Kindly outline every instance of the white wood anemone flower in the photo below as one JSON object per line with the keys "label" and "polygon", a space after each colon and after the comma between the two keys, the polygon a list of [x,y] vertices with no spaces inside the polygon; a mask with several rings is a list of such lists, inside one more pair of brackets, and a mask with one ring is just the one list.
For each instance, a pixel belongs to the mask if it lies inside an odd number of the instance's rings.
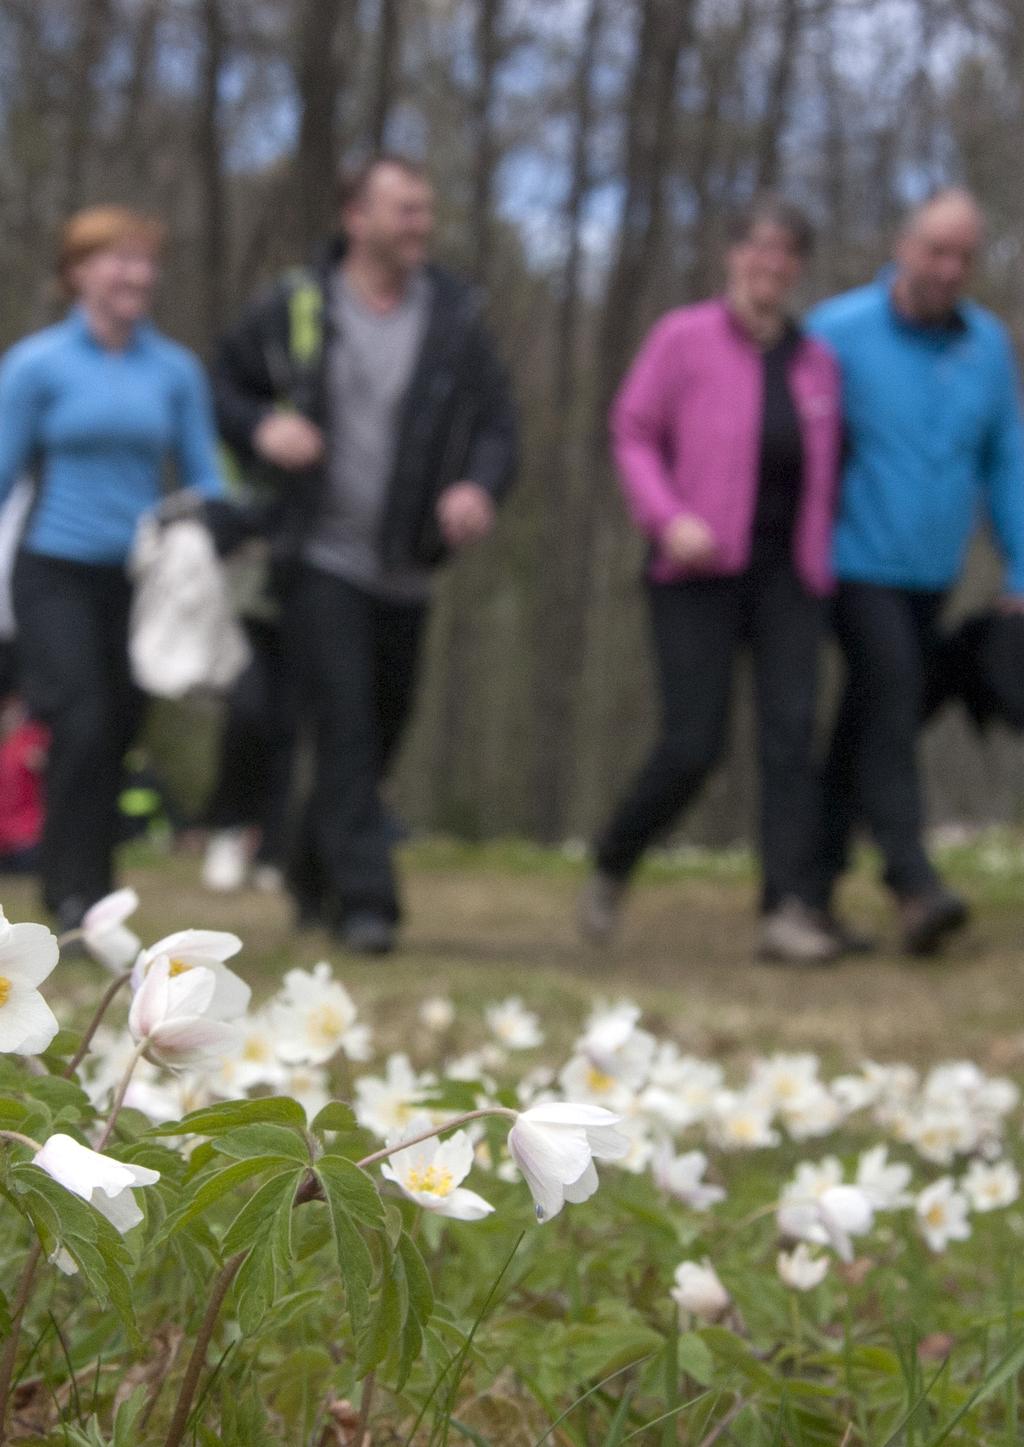
{"label": "white wood anemone flower", "polygon": [[598,1179],[593,1160],[620,1160],[629,1154],[632,1144],[626,1135],[615,1129],[621,1118],[599,1106],[558,1102],[538,1104],[518,1114],[509,1133],[507,1143],[510,1154],[524,1177],[534,1198],[537,1220],[543,1222],[557,1215],[566,1201],[575,1204],[588,1199],[598,1188]]}
{"label": "white wood anemone flower", "polygon": [[[123,1235],[143,1220],[143,1213],[133,1194],[133,1188],[152,1185],[160,1179],[160,1172],[145,1167],[120,1162],[84,1146],[66,1134],[59,1133],[50,1137],[33,1157],[34,1163],[67,1190],[92,1204]],[[72,1274],[77,1269],[67,1250],[59,1249],[54,1258],[56,1263],[65,1274]]]}
{"label": "white wood anemone flower", "polygon": [[[395,1151],[381,1166],[382,1174],[397,1185],[404,1194],[423,1208],[439,1216],[468,1221],[483,1219],[494,1210],[493,1205],[461,1184],[474,1164],[474,1149],[468,1133],[461,1130],[442,1141],[436,1135]],[[432,1122],[425,1117],[411,1123],[398,1139],[389,1140],[388,1145],[400,1145],[401,1138],[409,1138],[431,1128]]]}
{"label": "white wood anemone flower", "polygon": [[217,978],[213,970],[198,965],[175,975],[170,957],[161,956],[151,962],[134,996],[129,1015],[129,1027],[135,1041],[160,1063],[170,1067],[191,1066],[219,1061],[239,1047],[240,1033],[236,1026],[211,1016],[209,1012],[215,997]]}
{"label": "white wood anemone flower", "polygon": [[0,910],[0,1053],[37,1054],[46,1050],[58,1032],[58,1021],[37,988],[50,974],[58,962],[59,950],[57,939],[45,925],[34,923],[10,924]]}
{"label": "white wood anemone flower", "polygon": [[367,1061],[372,1053],[369,1028],[357,1022],[357,1007],[342,982],[335,979],[329,962],[321,961],[310,971],[297,968],[288,971],[278,995],[269,1007],[269,1018],[277,1043],[277,1055],[287,1064],[324,1064],[341,1051],[352,1061]]}
{"label": "white wood anemone flower", "polygon": [[858,1186],[841,1184],[828,1185],[815,1196],[784,1198],[777,1212],[777,1221],[781,1234],[788,1238],[831,1247],[844,1262],[853,1261],[853,1238],[870,1232],[874,1222],[874,1206],[868,1193]]}
{"label": "white wood anemone flower", "polygon": [[731,1306],[731,1296],[706,1257],[703,1262],[685,1261],[679,1264],[674,1273],[674,1285],[669,1292],[680,1310],[681,1323],[685,1324],[692,1316],[705,1323],[713,1323],[721,1320]]}
{"label": "white wood anemone flower", "polygon": [[165,937],[139,955],[132,973],[131,986],[137,993],[155,960],[166,957],[170,962],[172,978],[201,967],[208,970],[215,976],[215,988],[211,1003],[206,1013],[217,1020],[235,1020],[248,1010],[251,998],[251,987],[224,963],[242,949],[242,940],[230,932],[187,928]]}
{"label": "white wood anemone flower", "polygon": [[502,1046],[510,1050],[522,1050],[534,1048],[544,1043],[544,1037],[537,1014],[524,1007],[521,997],[512,996],[501,1002],[487,1007],[485,1013],[487,1026]]}
{"label": "white wood anemone flower", "polygon": [[777,1259],[777,1268],[780,1279],[789,1288],[804,1292],[812,1290],[824,1280],[829,1268],[829,1258],[825,1256],[816,1256],[806,1242],[799,1242],[792,1252],[779,1252]]}
{"label": "white wood anemone flower", "polygon": [[945,1176],[930,1184],[917,1197],[915,1208],[919,1228],[929,1248],[936,1253],[943,1251],[951,1240],[966,1240],[972,1235],[969,1217],[970,1204],[966,1195],[956,1189],[956,1184],[950,1176]]}
{"label": "white wood anemone flower", "polygon": [[133,888],[123,888],[103,897],[86,912],[81,925],[82,942],[90,955],[113,972],[118,973],[128,968],[137,959],[141,949],[141,940],[124,923],[139,908],[139,897]]}

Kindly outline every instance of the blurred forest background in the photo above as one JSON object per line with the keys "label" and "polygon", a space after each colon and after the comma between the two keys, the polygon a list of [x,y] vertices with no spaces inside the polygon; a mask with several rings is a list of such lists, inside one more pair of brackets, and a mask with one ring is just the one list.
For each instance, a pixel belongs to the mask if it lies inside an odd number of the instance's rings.
{"label": "blurred forest background", "polygon": [[[413,824],[475,836],[515,831],[557,841],[590,829],[639,757],[653,716],[638,585],[643,550],[627,526],[607,460],[604,419],[607,403],[644,329],[660,310],[710,294],[718,284],[724,213],[758,187],[776,185],[807,206],[821,232],[805,301],[862,282],[884,261],[900,211],[939,182],[960,181],[976,189],[991,219],[991,241],[976,291],[1024,341],[1024,4],[1019,0],[0,0],[0,344],[56,314],[49,264],[60,219],[87,202],[122,199],[165,216],[173,231],[159,318],[169,331],[204,354],[245,299],[281,267],[303,257],[333,225],[333,173],[382,145],[425,157],[440,192],[440,256],[478,279],[515,380],[525,422],[524,471],[495,539],[451,569],[441,583],[421,706],[400,773],[401,806]],[[934,727],[927,743],[936,820],[1014,819],[1024,807],[1024,758],[1007,737],[978,742],[958,719]],[[749,704],[739,691],[732,756],[687,832],[714,844],[745,836],[752,811]],[[999,573],[982,544],[960,603],[988,599]]]}

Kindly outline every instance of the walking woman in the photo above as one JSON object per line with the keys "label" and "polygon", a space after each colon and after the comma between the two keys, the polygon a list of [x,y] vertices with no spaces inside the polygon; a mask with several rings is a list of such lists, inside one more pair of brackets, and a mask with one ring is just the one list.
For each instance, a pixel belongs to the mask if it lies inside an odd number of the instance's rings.
{"label": "walking woman", "polygon": [[724,297],[670,312],[653,328],[620,391],[611,416],[613,447],[631,515],[650,541],[647,594],[662,706],[661,733],[643,769],[597,841],[594,869],[582,896],[580,926],[591,939],[605,940],[616,926],[628,878],[647,846],[687,808],[722,752],[738,649],[747,642],[753,654],[761,777],[762,955],[801,962],[826,961],[838,952],[833,931],[808,905],[817,802],[813,742],[823,598],[833,586],[829,560],[840,445],[838,370],[825,346],[805,335],[786,311],[811,245],[810,227],[800,212],[779,199],[765,195],[735,222],[725,260],[727,283]]}
{"label": "walking woman", "polygon": [[164,235],[160,222],[113,205],[75,214],[63,230],[58,277],[73,306],[64,321],[25,338],[9,351],[0,368],[0,502],[25,472],[34,478],[35,496],[13,576],[21,681],[31,712],[51,728],[41,866],[44,901],[64,930],[77,926],[85,910],[111,889],[120,765],[138,717],[138,701],[129,676],[127,637],[130,590],[126,567],[138,518],[161,501],[164,466],[173,461],[181,483],[209,497],[220,493],[211,409],[201,365],[191,353],[162,336],[148,320]]}

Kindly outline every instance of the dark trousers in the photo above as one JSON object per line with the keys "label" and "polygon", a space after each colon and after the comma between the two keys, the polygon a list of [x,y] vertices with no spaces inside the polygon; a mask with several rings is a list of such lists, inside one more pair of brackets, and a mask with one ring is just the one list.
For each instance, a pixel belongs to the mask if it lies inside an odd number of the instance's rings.
{"label": "dark trousers", "polygon": [[290,879],[301,908],[322,912],[330,923],[339,924],[356,911],[369,911],[397,921],[400,913],[388,821],[379,789],[410,714],[427,609],[424,605],[387,603],[342,579],[306,564],[298,567],[285,599],[287,642],[299,675],[303,705],[313,725],[314,759],[312,789],[304,811]]}
{"label": "dark trousers", "polygon": [[123,758],[140,718],[141,697],[130,681],[127,646],[131,588],[123,568],[75,563],[22,552],[16,561],[13,582],[20,674],[30,712],[50,727],[51,739],[45,785],[46,812],[39,859],[44,901],[51,911],[77,903],[84,909],[112,889],[113,853],[117,835],[117,803]]}
{"label": "dark trousers", "polygon": [[823,606],[804,590],[787,559],[778,558],[757,563],[741,578],[688,581],[673,585],[649,585],[650,616],[662,707],[661,733],[641,772],[597,843],[597,867],[617,878],[626,878],[651,840],[667,829],[690,803],[719,758],[727,737],[728,708],[738,649],[746,641],[752,648],[757,711],[761,793],[760,837],[763,866],[763,908],[772,909],[787,895],[805,896],[809,892],[817,809],[817,786],[814,758],[815,704]]}
{"label": "dark trousers", "polygon": [[938,621],[945,599],[944,593],[905,590],[857,582],[842,582],[834,606],[835,631],[846,663],[847,680],[826,765],[823,789],[823,834],[818,901],[827,906],[834,884],[846,866],[854,828],[865,822],[885,861],[885,882],[901,897],[930,892],[940,881],[923,848],[923,810],[917,758],[917,741],[923,717],[926,680],[939,642]]}
{"label": "dark trousers", "polygon": [[246,620],[245,625],[252,659],[228,696],[225,722],[221,739],[217,783],[207,809],[207,823],[214,830],[257,825],[262,832],[257,857],[261,863],[283,865],[286,857],[293,768],[298,728],[298,702],[280,625],[264,620]]}

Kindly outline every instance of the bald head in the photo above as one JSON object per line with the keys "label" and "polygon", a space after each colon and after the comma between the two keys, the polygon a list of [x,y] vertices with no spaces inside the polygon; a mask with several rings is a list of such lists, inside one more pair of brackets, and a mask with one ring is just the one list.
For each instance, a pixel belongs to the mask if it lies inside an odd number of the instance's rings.
{"label": "bald head", "polygon": [[899,235],[895,252],[898,271],[894,289],[897,304],[911,318],[926,324],[942,322],[950,316],[966,290],[984,239],[984,217],[974,197],[965,190],[951,188],[936,193],[909,214]]}

